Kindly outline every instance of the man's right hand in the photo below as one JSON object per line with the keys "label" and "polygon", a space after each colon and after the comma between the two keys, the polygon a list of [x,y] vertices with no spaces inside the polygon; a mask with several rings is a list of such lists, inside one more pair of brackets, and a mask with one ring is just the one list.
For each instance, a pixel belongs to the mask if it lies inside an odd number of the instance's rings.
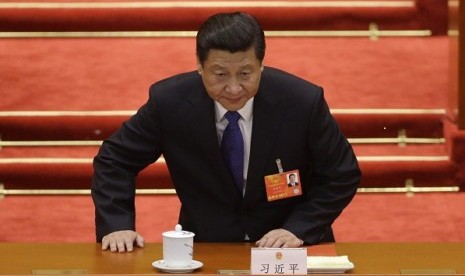
{"label": "man's right hand", "polygon": [[134,231],[130,230],[119,231],[113,232],[103,237],[102,242],[102,250],[106,250],[110,249],[111,252],[132,252],[134,244],[139,247],[144,247],[144,238]]}

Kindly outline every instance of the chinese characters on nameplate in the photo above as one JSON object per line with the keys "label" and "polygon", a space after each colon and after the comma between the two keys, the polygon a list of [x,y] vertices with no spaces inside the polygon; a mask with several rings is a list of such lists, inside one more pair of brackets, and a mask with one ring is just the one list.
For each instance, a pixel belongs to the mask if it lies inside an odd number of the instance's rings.
{"label": "chinese characters on nameplate", "polygon": [[251,248],[251,274],[256,275],[303,275],[307,274],[307,248]]}

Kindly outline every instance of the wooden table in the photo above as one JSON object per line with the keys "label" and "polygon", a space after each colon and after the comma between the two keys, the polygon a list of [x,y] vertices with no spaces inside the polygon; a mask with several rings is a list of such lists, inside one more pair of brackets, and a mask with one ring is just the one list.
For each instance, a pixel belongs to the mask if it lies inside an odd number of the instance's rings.
{"label": "wooden table", "polygon": [[[153,262],[162,258],[162,244],[147,243],[144,249],[137,249],[131,253],[113,253],[106,251],[101,251],[100,244],[88,243],[84,244],[68,243],[0,243],[0,274],[80,274],[155,274],[161,272],[151,266]],[[450,274],[465,274],[465,243],[337,243],[335,247],[338,255],[348,255],[350,260],[355,264],[355,268],[347,274],[426,274],[430,273],[441,274],[446,272]],[[199,274],[217,274],[219,270],[249,270],[251,244],[246,243],[194,243],[194,259],[203,262],[204,266],[194,273]]]}

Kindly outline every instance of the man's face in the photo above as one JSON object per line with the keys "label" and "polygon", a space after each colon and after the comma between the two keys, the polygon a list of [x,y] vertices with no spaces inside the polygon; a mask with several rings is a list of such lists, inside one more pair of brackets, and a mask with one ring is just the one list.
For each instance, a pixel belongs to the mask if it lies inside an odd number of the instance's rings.
{"label": "man's face", "polygon": [[257,94],[261,76],[262,68],[261,62],[257,60],[253,47],[246,51],[231,53],[228,51],[213,49],[209,51],[207,58],[204,62],[203,66],[198,62],[198,69],[202,77],[203,82],[210,97],[214,100],[219,102],[223,107],[229,111],[236,111],[242,108],[248,100]]}

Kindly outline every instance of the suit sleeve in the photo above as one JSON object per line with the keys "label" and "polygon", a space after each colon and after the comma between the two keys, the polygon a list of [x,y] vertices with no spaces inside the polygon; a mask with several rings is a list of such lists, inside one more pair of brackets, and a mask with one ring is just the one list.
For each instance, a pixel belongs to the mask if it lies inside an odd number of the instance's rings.
{"label": "suit sleeve", "polygon": [[152,96],[147,103],[139,109],[137,113],[122,125],[109,139],[105,140],[93,162],[94,172],[92,183],[92,196],[95,207],[96,238],[99,242],[106,235],[112,232],[122,230],[135,230],[135,178],[141,170],[158,159],[161,154],[161,146],[160,125],[156,107]]}
{"label": "suit sleeve", "polygon": [[340,130],[338,125],[331,115],[321,89],[319,96],[312,106],[308,128],[308,142],[310,161],[312,169],[309,179],[305,183],[305,201],[297,206],[284,223],[284,228],[292,232],[308,244],[315,244],[319,243],[334,221],[350,202],[356,193],[361,174],[357,160],[350,144]]}

